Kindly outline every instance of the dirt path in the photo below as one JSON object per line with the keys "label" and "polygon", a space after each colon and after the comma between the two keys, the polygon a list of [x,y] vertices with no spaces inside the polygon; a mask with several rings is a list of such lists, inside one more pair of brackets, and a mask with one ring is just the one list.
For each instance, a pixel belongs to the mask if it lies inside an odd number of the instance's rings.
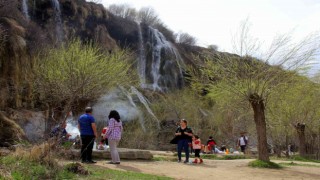
{"label": "dirt path", "polygon": [[302,180],[300,179],[310,180],[314,179],[320,180],[320,167],[311,167],[297,166],[287,167],[283,169],[279,170],[265,169],[251,168],[247,166],[248,162],[253,160],[245,160],[205,160],[204,164],[198,165],[193,165],[174,162],[162,161],[122,161],[120,165],[116,165],[106,164],[106,161],[99,161],[97,165],[112,169],[140,172],[164,176],[172,177],[176,179],[180,180],[207,179],[217,179],[217,178],[225,180],[246,179],[246,180],[255,179],[291,179],[289,180],[296,179]]}

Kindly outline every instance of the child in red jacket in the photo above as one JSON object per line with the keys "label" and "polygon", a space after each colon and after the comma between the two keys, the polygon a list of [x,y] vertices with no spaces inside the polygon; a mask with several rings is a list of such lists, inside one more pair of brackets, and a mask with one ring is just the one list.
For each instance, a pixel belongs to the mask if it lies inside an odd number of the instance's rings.
{"label": "child in red jacket", "polygon": [[199,137],[200,136],[194,135],[193,134],[192,140],[192,144],[195,154],[195,160],[192,162],[196,164],[199,163],[203,163],[203,161],[200,157],[201,145],[201,141]]}

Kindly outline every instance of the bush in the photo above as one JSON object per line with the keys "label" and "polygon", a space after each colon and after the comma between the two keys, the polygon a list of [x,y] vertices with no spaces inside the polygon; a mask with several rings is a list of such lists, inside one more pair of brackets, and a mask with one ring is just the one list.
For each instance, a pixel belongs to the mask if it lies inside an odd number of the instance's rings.
{"label": "bush", "polygon": [[254,160],[256,161],[251,161],[249,164],[250,167],[263,168],[277,169],[281,169],[283,167],[281,166],[280,165],[273,162],[268,161]]}

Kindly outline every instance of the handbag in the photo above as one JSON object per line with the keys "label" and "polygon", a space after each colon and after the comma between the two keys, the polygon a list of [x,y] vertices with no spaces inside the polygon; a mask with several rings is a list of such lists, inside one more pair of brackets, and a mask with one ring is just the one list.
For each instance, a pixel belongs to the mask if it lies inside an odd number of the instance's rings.
{"label": "handbag", "polygon": [[172,144],[177,144],[178,142],[178,136],[176,136],[169,142]]}

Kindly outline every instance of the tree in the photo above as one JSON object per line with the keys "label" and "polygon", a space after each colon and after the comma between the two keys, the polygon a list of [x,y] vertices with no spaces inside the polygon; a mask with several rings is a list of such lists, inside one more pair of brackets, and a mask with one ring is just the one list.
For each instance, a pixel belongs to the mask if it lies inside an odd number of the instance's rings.
{"label": "tree", "polygon": [[[318,36],[312,35],[305,38],[300,42],[295,44],[291,40],[290,36],[286,35],[276,37],[265,53],[259,53],[262,49],[256,39],[251,37],[249,31],[248,21],[241,24],[237,38],[234,38],[234,48],[238,55],[222,53],[213,53],[206,58],[205,64],[200,66],[200,76],[194,76],[193,82],[201,82],[207,86],[210,91],[228,91],[239,97],[249,103],[253,112],[253,117],[256,127],[258,142],[258,160],[269,161],[267,141],[266,120],[265,116],[266,104],[268,98],[272,93],[276,87],[288,84],[294,81],[294,77],[298,76],[297,72],[301,66],[313,58],[319,48],[319,44],[316,44]],[[259,59],[254,57],[259,55]]]}
{"label": "tree", "polygon": [[187,33],[180,33],[178,34],[177,35],[176,42],[182,44],[192,46],[196,45],[197,41],[196,38]]}
{"label": "tree", "polygon": [[117,5],[118,4],[113,4],[109,6],[108,10],[113,14],[120,17],[132,20],[136,20],[137,13],[135,9],[136,8],[129,7],[131,6],[127,4],[123,4]]}
{"label": "tree", "polygon": [[43,56],[38,58],[35,64],[35,91],[41,95],[42,101],[47,102],[50,108],[61,105],[62,104],[68,113],[71,109],[77,111],[80,105],[85,106],[90,102],[94,102],[98,98],[110,90],[118,85],[122,85],[135,84],[137,81],[137,75],[131,70],[130,59],[130,55],[127,50],[116,50],[113,52],[108,54],[102,53],[102,51],[92,44],[84,44],[78,39],[70,41],[68,44],[57,49],[51,49]]}

